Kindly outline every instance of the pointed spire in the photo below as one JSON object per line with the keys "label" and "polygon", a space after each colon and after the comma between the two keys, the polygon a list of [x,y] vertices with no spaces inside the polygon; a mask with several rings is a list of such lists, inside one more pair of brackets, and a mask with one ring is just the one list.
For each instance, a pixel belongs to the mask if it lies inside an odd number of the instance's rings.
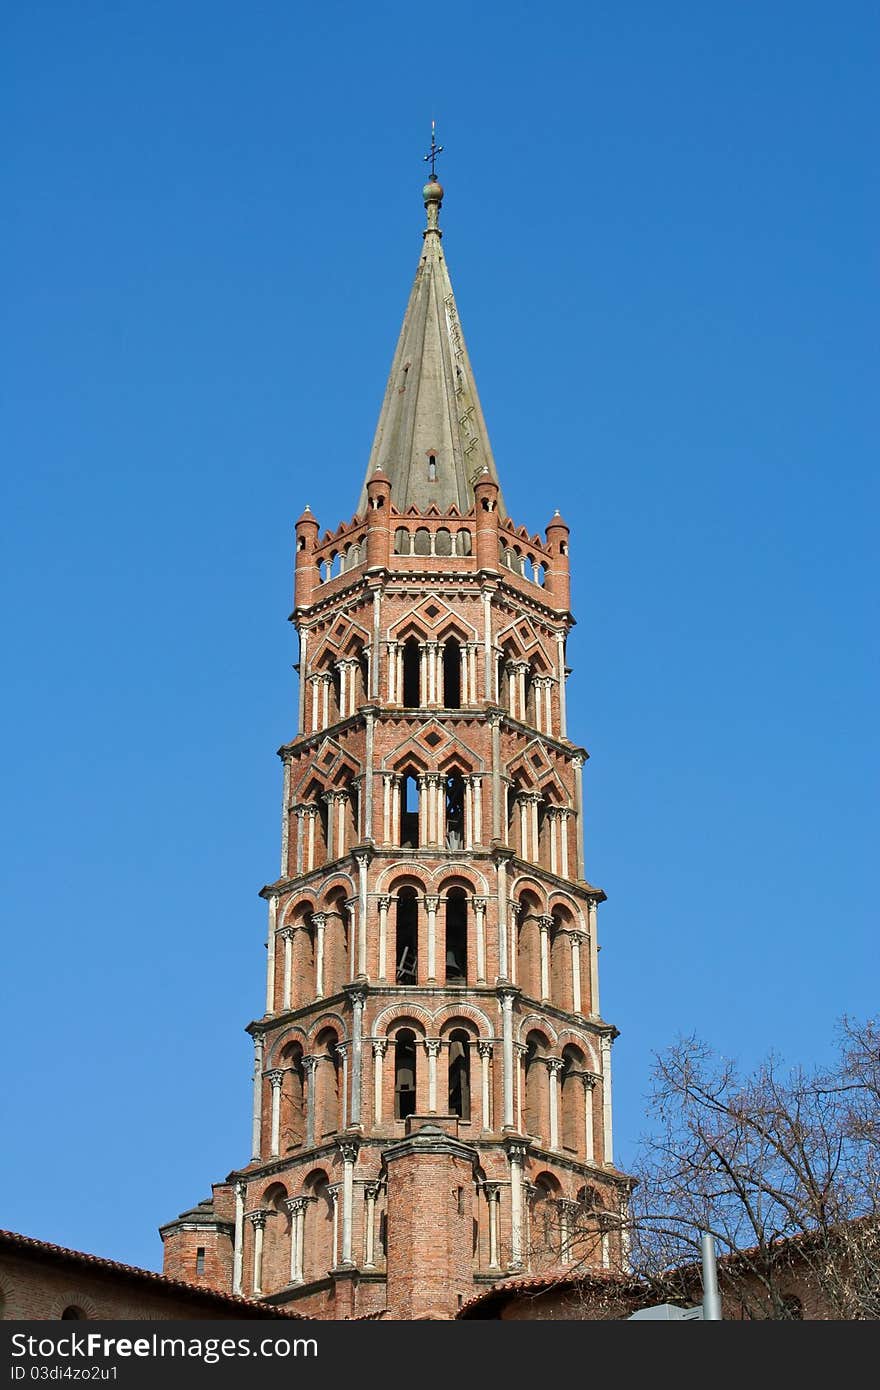
{"label": "pointed spire", "polygon": [[[378,467],[391,479],[393,503],[401,512],[413,505],[423,511],[434,503],[442,513],[454,506],[464,513],[474,505],[473,482],[486,470],[497,484],[496,469],[441,244],[439,218],[444,192],[433,171],[433,162],[440,151],[432,132],[432,173],[422,192],[428,220],[423,235],[423,250],[407,306],[382,405],[358,509],[362,513],[367,501],[367,481]],[[498,505],[501,517],[507,513],[499,490]]]}

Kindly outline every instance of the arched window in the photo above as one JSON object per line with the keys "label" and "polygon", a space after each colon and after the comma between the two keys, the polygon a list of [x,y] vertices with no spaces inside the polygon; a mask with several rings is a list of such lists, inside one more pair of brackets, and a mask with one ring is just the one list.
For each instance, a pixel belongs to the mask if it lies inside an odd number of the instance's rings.
{"label": "arched window", "polygon": [[410,637],[405,643],[403,649],[403,705],[407,708],[419,708],[421,704],[420,674],[421,658],[419,641],[414,637]]}
{"label": "arched window", "polygon": [[418,528],[415,533],[413,550],[413,554],[425,556],[429,555],[431,551],[430,536],[430,532],[425,528]]}
{"label": "arched window", "polygon": [[416,1112],[416,1040],[413,1030],[406,1028],[400,1028],[395,1035],[394,1086],[395,1119],[402,1120]]}
{"label": "arched window", "polygon": [[459,1116],[462,1120],[468,1121],[471,1117],[470,1051],[470,1037],[464,1029],[456,1029],[450,1034],[449,1042],[448,1091],[448,1113]]}
{"label": "arched window", "polygon": [[69,1305],[65,1307],[60,1316],[61,1320],[87,1320],[85,1312],[79,1307],[75,1305]]}
{"label": "arched window", "polygon": [[450,889],[446,897],[445,911],[446,929],[445,980],[447,984],[467,984],[467,953],[468,939],[467,896],[463,888],[455,887]]}
{"label": "arched window", "polygon": [[458,640],[454,637],[449,637],[443,645],[443,704],[446,709],[457,709],[461,707],[461,650]]}
{"label": "arched window", "polygon": [[452,537],[450,531],[444,528],[439,528],[435,535],[435,554],[438,556],[448,556],[452,554]]}
{"label": "arched window", "polygon": [[458,554],[464,556],[472,554],[472,540],[471,533],[468,529],[463,529],[458,531],[456,538],[456,549]]}
{"label": "arched window", "polygon": [[418,976],[418,900],[415,888],[405,885],[397,893],[395,954],[396,966],[395,978],[398,983],[416,983]]}
{"label": "arched window", "polygon": [[396,529],[394,541],[394,551],[396,554],[407,555],[410,553],[410,532],[405,528],[401,527]]}
{"label": "arched window", "polygon": [[337,1132],[340,1128],[340,1087],[339,1083],[340,1059],[337,1049],[338,1039],[334,1029],[323,1029],[316,1039],[315,1052],[320,1060],[314,1072],[316,1091],[315,1101],[316,1135],[320,1137]]}
{"label": "arched window", "polygon": [[304,1258],[304,1278],[306,1282],[326,1277],[335,1261],[333,1247],[333,1203],[329,1188],[328,1175],[322,1170],[316,1170],[307,1176],[303,1189],[303,1195],[311,1198],[304,1208],[304,1223],[302,1235]]}

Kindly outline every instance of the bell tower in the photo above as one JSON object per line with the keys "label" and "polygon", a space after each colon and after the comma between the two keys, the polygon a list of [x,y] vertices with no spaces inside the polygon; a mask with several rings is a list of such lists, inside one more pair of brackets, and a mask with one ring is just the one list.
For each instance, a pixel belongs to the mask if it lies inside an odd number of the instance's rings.
{"label": "bell tower", "polygon": [[248,1028],[254,1043],[252,1154],[207,1199],[162,1228],[167,1274],[331,1319],[383,1312],[391,1318],[449,1317],[485,1286],[514,1274],[570,1265],[577,1230],[577,1258],[602,1268],[623,1262],[619,1224],[630,1181],[612,1165],[611,1045],[617,1031],[600,1015],[596,911],[605,894],[587,879],[583,824],[585,750],[569,739],[565,693],[569,603],[569,529],[556,511],[542,539],[508,517],[447,268],[439,220],[444,191],[433,175],[422,192],[427,216],[421,255],[392,364],[357,512],[324,534],[308,506],[296,524],[294,624],[300,640],[298,728],[284,747],[280,873],[261,893],[268,905],[268,970],[264,1011]]}

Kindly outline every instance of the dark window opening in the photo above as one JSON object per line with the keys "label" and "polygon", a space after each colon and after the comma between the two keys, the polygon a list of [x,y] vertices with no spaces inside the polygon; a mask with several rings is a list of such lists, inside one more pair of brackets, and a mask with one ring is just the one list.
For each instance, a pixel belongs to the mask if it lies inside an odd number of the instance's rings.
{"label": "dark window opening", "polygon": [[399,1029],[395,1039],[395,1118],[401,1120],[415,1113],[416,1105],[416,1038],[411,1029]]}
{"label": "dark window opening", "polygon": [[470,1081],[470,1040],[465,1030],[456,1030],[450,1035],[449,1052],[449,1092],[448,1097],[449,1113],[455,1115],[464,1120],[470,1120],[471,1114]]}
{"label": "dark window opening", "polygon": [[435,481],[437,474],[437,464],[436,457],[433,453],[428,455],[428,471],[429,481]]}
{"label": "dark window opening", "polygon": [[397,898],[395,952],[396,950],[396,981],[400,983],[415,983],[417,979],[418,953],[418,904],[416,890],[410,887],[401,888]]}
{"label": "dark window opening", "polygon": [[410,638],[404,645],[403,654],[403,705],[408,708],[420,708],[420,649],[418,641],[414,638]]}
{"label": "dark window opening", "polygon": [[452,849],[461,849],[464,845],[464,782],[461,774],[453,773],[445,778],[445,828],[446,847]]}
{"label": "dark window opening", "polygon": [[196,1275],[202,1275],[205,1273],[205,1247],[197,1247],[196,1256]]}
{"label": "dark window opening", "polygon": [[461,648],[456,638],[448,638],[444,645],[443,652],[443,703],[445,708],[452,709],[457,709],[461,707]]}
{"label": "dark window opening", "polygon": [[467,979],[467,897],[463,889],[451,889],[446,900],[446,984],[464,984]]}

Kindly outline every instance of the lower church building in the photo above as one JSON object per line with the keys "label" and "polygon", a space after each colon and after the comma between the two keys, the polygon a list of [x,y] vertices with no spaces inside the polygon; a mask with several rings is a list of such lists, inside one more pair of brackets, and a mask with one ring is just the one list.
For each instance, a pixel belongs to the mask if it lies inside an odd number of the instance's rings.
{"label": "lower church building", "polygon": [[440,218],[443,190],[433,174],[423,191],[426,220],[420,254],[355,515],[324,534],[307,506],[296,524],[294,624],[299,638],[299,723],[282,750],[283,794],[280,872],[262,891],[269,913],[265,1011],[248,1026],[254,1045],[252,1153],[199,1203],[162,1227],[165,1273],[174,1279],[317,1318],[450,1318],[498,1280],[570,1264],[569,1235],[593,1227],[592,1262],[598,1275],[625,1267],[621,1228],[631,1183],[613,1162],[611,1055],[616,1031],[600,1010],[597,921],[604,894],[587,876],[584,829],[584,749],[569,738],[566,704],[567,640],[571,628],[569,528],[556,511],[541,537],[507,514],[444,254]]}

